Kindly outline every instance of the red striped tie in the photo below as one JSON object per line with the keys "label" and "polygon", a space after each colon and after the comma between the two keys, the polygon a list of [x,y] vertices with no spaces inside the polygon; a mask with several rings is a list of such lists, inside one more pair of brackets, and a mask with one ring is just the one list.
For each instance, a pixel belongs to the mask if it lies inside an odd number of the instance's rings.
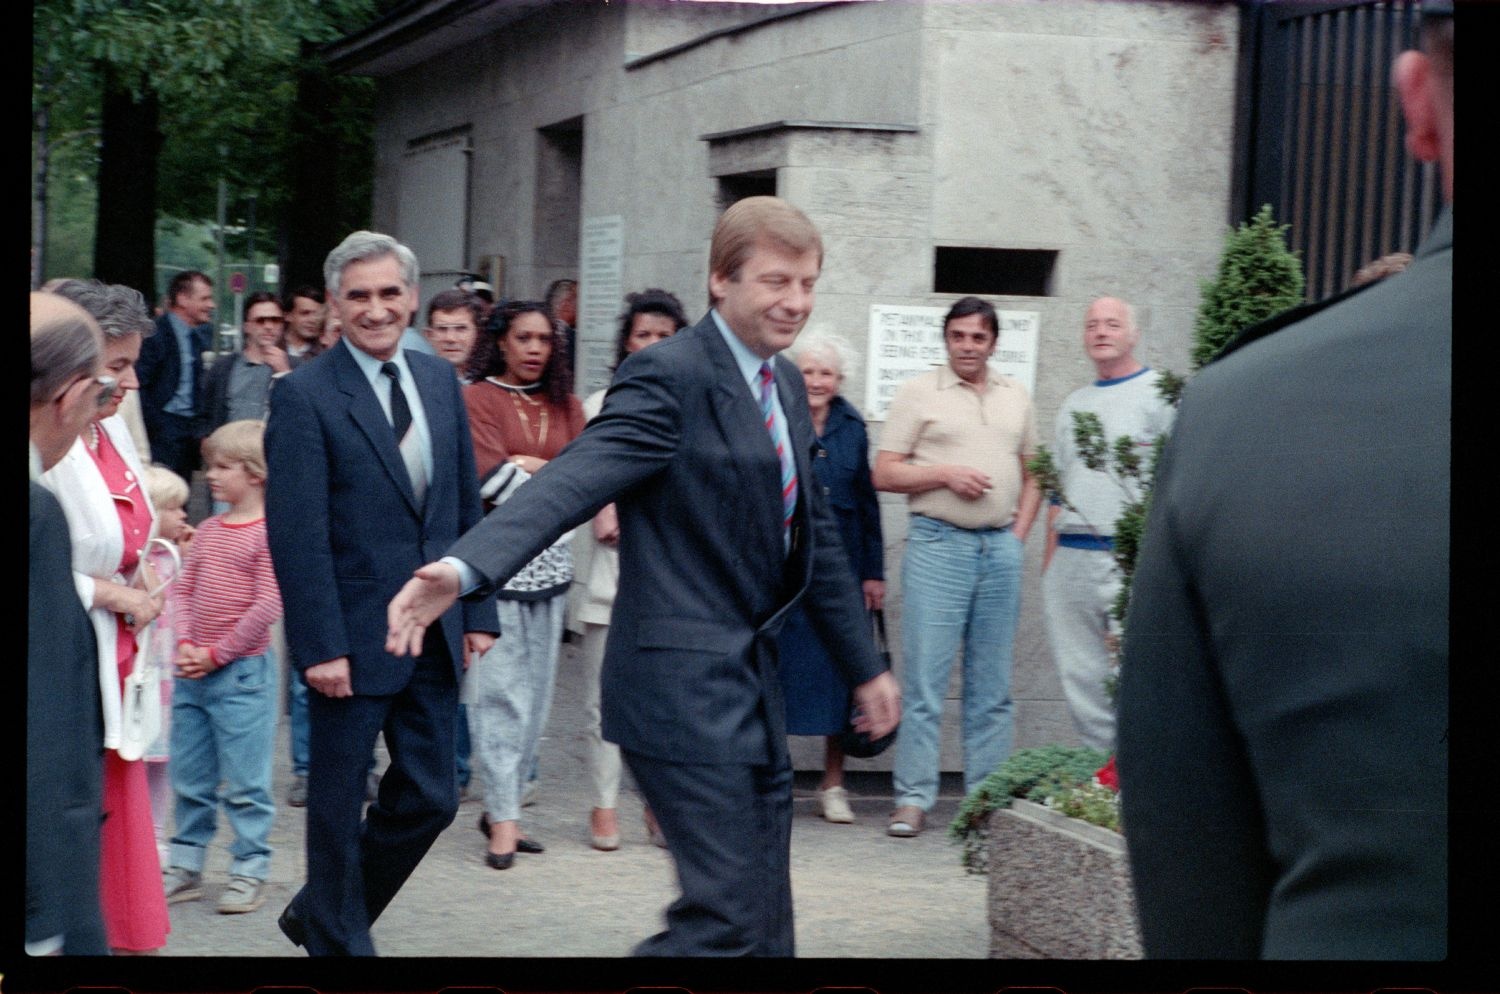
{"label": "red striped tie", "polygon": [[760,368],[760,406],[766,428],[774,444],[781,468],[781,483],[783,510],[783,524],[784,536],[789,532],[797,500],[797,482],[795,468],[784,430],[775,420],[773,401],[774,377],[770,363],[765,361]]}

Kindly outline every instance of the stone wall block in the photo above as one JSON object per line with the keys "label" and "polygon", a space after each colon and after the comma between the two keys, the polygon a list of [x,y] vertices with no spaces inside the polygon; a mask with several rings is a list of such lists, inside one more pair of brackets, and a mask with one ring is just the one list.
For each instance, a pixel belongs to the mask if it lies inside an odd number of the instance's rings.
{"label": "stone wall block", "polygon": [[994,812],[990,817],[988,885],[993,957],[1076,959],[1138,959],[1142,956],[1130,874],[1123,836],[1026,801],[1015,800],[1010,808]]}

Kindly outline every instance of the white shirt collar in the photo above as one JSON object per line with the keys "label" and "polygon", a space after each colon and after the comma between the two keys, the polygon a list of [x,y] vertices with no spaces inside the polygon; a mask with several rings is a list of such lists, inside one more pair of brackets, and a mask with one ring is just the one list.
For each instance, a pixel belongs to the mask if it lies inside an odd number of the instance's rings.
{"label": "white shirt collar", "polygon": [[752,392],[758,397],[760,388],[759,383],[759,370],[763,364],[772,360],[763,359],[750,350],[738,336],[732,332],[716,309],[710,309],[710,314],[717,328],[728,346]]}
{"label": "white shirt collar", "polygon": [[[347,347],[361,370],[373,385],[381,374],[381,369],[384,361],[376,358],[350,343],[346,337],[340,336],[340,342]],[[411,372],[402,348],[398,347],[394,355],[389,361],[393,362],[400,371],[403,384],[412,384]]]}

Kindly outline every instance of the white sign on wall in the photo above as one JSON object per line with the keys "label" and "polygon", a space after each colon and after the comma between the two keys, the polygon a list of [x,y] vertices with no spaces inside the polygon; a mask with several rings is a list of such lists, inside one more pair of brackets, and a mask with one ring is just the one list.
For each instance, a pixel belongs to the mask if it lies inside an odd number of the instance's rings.
{"label": "white sign on wall", "polygon": [[[949,307],[886,305],[871,305],[867,359],[865,414],[869,420],[884,421],[892,398],[898,386],[907,379],[947,362],[947,354],[943,339],[943,319]],[[1034,391],[1037,344],[1039,336],[1039,313],[1027,311],[998,311],[1000,333],[998,345],[989,365],[997,372],[1014,377],[1030,392]]]}
{"label": "white sign on wall", "polygon": [[623,250],[623,220],[620,214],[585,218],[581,226],[579,291],[575,365],[575,391],[585,397],[609,384],[617,317],[623,306],[622,266]]}

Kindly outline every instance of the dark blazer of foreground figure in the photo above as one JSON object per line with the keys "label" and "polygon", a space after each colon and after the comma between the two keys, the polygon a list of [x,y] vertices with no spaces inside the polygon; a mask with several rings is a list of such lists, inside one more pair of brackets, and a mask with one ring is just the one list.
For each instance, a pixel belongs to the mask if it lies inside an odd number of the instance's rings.
{"label": "dark blazer of foreground figure", "polygon": [[1437,959],[1445,956],[1447,933],[1448,663],[1452,266],[1452,210],[1446,210],[1409,269],[1269,336],[1246,335],[1245,344],[1201,372],[1190,384],[1161,466],[1127,622],[1119,701],[1119,763],[1123,814],[1148,957],[1297,959]]}
{"label": "dark blazer of foreground figure", "polygon": [[26,941],[37,942],[63,934],[63,953],[81,955],[108,954],[99,896],[99,873],[103,735],[96,644],[93,628],[77,596],[70,560],[71,543],[66,518],[53,493],[34,481],[30,485],[26,785]]}

